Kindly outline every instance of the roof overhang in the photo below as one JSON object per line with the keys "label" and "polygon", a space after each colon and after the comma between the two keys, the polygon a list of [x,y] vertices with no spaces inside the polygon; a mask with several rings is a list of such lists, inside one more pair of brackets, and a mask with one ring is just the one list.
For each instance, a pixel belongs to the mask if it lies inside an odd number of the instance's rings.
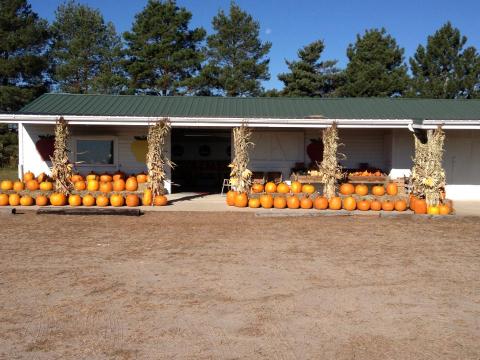
{"label": "roof overhang", "polygon": [[[480,129],[480,120],[424,120],[420,123],[412,119],[330,119],[308,118],[239,118],[175,117],[169,117],[173,127],[218,127],[230,128],[239,126],[246,121],[250,127],[273,128],[327,128],[335,121],[339,128],[405,128],[432,129],[440,125],[445,129]],[[12,114],[0,114],[0,123],[45,124],[54,124],[61,116],[72,125],[110,125],[133,126],[147,126],[161,118],[159,117],[102,116],[58,115]]]}

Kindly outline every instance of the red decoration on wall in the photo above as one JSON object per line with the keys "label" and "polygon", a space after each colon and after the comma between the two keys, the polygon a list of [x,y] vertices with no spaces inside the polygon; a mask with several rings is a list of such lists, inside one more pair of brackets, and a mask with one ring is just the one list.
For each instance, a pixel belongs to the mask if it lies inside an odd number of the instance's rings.
{"label": "red decoration on wall", "polygon": [[50,161],[50,159],[53,155],[54,151],[54,142],[55,138],[54,135],[40,135],[38,140],[35,145],[37,150],[41,157],[43,161]]}
{"label": "red decoration on wall", "polygon": [[318,161],[320,163],[323,159],[323,149],[324,151],[323,142],[319,139],[310,139],[311,143],[307,146],[306,150],[309,157],[312,163],[314,164]]}

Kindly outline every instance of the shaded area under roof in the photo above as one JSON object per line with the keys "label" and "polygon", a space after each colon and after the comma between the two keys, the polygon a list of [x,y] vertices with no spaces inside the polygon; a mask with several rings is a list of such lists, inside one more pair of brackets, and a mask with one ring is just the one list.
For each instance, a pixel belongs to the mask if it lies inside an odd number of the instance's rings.
{"label": "shaded area under roof", "polygon": [[333,119],[414,119],[437,120],[480,120],[480,100],[461,100],[390,98],[272,98],[265,97],[259,98],[196,97],[192,96],[164,97],[152,96],[52,94],[43,95],[21,109],[18,114],[53,115],[66,115],[150,117],[241,118],[303,118],[307,117]]}

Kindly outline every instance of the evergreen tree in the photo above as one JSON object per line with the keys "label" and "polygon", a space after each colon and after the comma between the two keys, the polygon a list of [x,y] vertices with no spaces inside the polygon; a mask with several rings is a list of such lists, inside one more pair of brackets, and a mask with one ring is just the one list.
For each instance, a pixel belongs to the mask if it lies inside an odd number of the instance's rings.
{"label": "evergreen tree", "polygon": [[200,48],[201,42],[205,39],[206,31],[202,28],[189,29],[189,25],[192,15],[186,8],[177,6],[174,0],[161,1],[157,0],[149,0],[147,5],[136,17],[131,31],[124,34],[128,47],[127,52],[128,58],[126,68],[131,78],[130,88],[131,92],[161,95],[177,95],[188,91],[192,85],[192,78],[200,69],[204,56]]}
{"label": "evergreen tree", "polygon": [[222,10],[214,17],[212,23],[215,33],[207,37],[207,53],[208,61],[201,73],[199,80],[206,89],[214,89],[213,94],[232,96],[259,96],[262,92],[261,81],[270,79],[268,68],[269,60],[266,56],[271,48],[271,43],[261,41],[259,37],[260,27],[259,23],[253,19],[251,15],[243,11],[239,6],[232,2],[230,6],[230,10],[228,15]]}
{"label": "evergreen tree", "polygon": [[55,20],[51,27],[53,36],[50,54],[52,65],[51,72],[53,80],[58,84],[60,90],[71,93],[116,93],[120,92],[125,81],[122,71],[122,44],[112,23],[105,23],[102,15],[99,10],[90,8],[86,5],[76,3],[74,0],[70,0],[57,8]]}
{"label": "evergreen tree", "polygon": [[410,64],[413,77],[412,80],[412,87],[409,95],[431,98],[467,98],[478,97],[480,93],[478,86],[480,83],[480,57],[476,49],[472,46],[464,48],[467,41],[466,37],[462,36],[458,28],[454,28],[449,21],[428,38],[426,47],[419,45],[415,54],[410,60]]}
{"label": "evergreen tree", "polygon": [[278,78],[285,84],[282,94],[286,96],[297,96],[320,97],[328,96],[334,92],[338,86],[341,80],[341,76],[339,71],[336,67],[337,60],[319,61],[324,48],[324,41],[318,40],[304,47],[298,51],[299,61],[285,61],[290,71],[289,73],[278,74]]}
{"label": "evergreen tree", "polygon": [[47,67],[47,62],[44,52],[49,37],[47,21],[38,18],[37,14],[32,11],[26,0],[0,0],[0,111],[8,112],[17,110],[47,89],[44,77],[44,73]]}
{"label": "evergreen tree", "polygon": [[358,35],[355,44],[350,44],[347,50],[347,55],[349,62],[344,73],[345,79],[345,84],[339,88],[338,94],[341,96],[352,97],[372,97],[393,96],[403,94],[408,84],[407,68],[403,61],[404,49],[398,46],[395,39],[382,28],[367,30],[363,36]]}

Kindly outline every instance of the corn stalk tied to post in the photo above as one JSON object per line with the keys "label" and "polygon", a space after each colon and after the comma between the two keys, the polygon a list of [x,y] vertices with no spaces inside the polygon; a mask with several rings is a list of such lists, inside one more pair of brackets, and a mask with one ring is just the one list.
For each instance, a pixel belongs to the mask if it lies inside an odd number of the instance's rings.
{"label": "corn stalk tied to post", "polygon": [[171,128],[171,124],[168,118],[164,118],[149,126],[147,139],[148,145],[147,158],[146,156],[149,179],[149,187],[151,190],[153,199],[158,195],[162,195],[165,193],[164,182],[166,178],[166,168],[168,167],[173,168],[174,164],[167,156],[166,142],[170,133]]}
{"label": "corn stalk tied to post", "polygon": [[336,189],[337,183],[343,176],[342,168],[339,164],[338,161],[347,157],[343,154],[338,152],[338,147],[344,144],[339,143],[338,129],[335,121],[330,127],[323,130],[322,137],[324,149],[323,154],[323,159],[321,163],[317,163],[318,169],[320,176],[320,181],[323,185],[323,195],[329,199],[336,196]]}
{"label": "corn stalk tied to post", "polygon": [[68,123],[62,116],[56,121],[55,131],[54,150],[53,157],[50,157],[52,164],[51,173],[55,183],[55,190],[60,193],[67,195],[69,194],[72,188],[71,180],[72,174],[72,165],[69,161],[68,154],[68,144],[69,134]]}
{"label": "corn stalk tied to post", "polygon": [[425,198],[428,206],[439,206],[441,198],[441,193],[445,186],[446,181],[445,172],[442,165],[444,146],[445,134],[440,125],[437,129],[427,131],[427,142],[423,144],[415,135],[415,155],[413,159],[413,163],[411,179],[412,183],[412,191],[415,196]]}
{"label": "corn stalk tied to post", "polygon": [[252,133],[246,122],[243,122],[241,126],[233,129],[234,151],[234,158],[232,162],[229,166],[231,168],[230,181],[231,186],[237,191],[243,193],[248,191],[251,185],[252,172],[248,169],[249,159],[249,148],[253,147],[254,143],[250,141]]}

